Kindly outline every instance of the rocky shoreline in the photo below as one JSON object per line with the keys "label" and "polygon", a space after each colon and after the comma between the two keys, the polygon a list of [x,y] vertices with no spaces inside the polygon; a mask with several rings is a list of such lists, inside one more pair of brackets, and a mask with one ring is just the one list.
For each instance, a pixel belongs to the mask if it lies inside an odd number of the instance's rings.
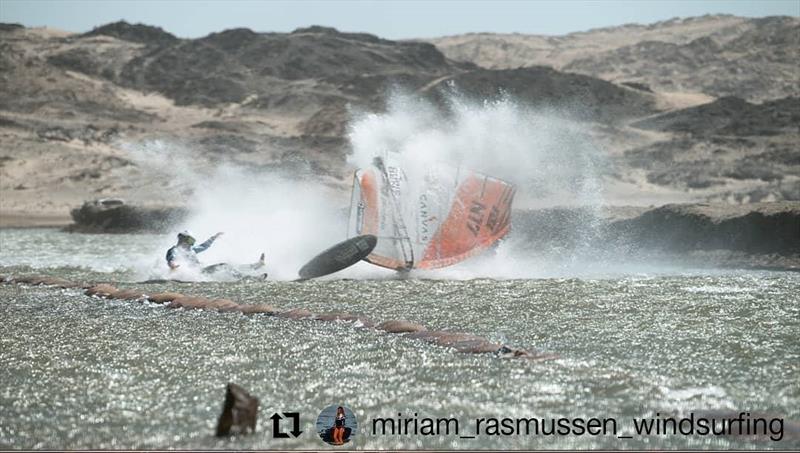
{"label": "rocky shoreline", "polygon": [[524,245],[539,254],[557,256],[567,253],[592,256],[598,259],[645,258],[685,263],[690,265],[747,269],[760,269],[800,271],[800,202],[765,202],[740,205],[719,203],[671,204],[652,208],[612,207],[595,210],[583,209],[553,209],[517,211],[512,221],[514,236],[523,238]]}
{"label": "rocky shoreline", "polygon": [[188,208],[171,206],[139,206],[127,204],[122,199],[101,199],[85,202],[82,206],[71,211],[71,215],[74,222],[66,227],[66,231],[81,233],[135,233],[148,232],[155,233],[168,231],[170,227],[186,218],[189,213]]}
{"label": "rocky shoreline", "polygon": [[[800,202],[765,202],[739,205],[720,203],[672,204],[655,207],[631,207],[520,209],[514,211],[510,239],[541,256],[562,256],[566,253],[593,256],[599,259],[646,258],[690,263],[695,265],[734,268],[769,269],[800,271]],[[167,233],[190,214],[186,207],[146,206],[129,205],[119,200],[94,200],[72,211],[74,223],[66,227],[67,231],[82,233]]]}

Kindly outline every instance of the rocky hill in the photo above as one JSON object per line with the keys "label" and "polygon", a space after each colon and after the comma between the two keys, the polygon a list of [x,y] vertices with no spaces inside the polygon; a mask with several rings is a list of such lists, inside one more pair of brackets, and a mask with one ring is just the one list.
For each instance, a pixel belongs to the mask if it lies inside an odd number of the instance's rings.
{"label": "rocky hill", "polygon": [[742,99],[731,96],[722,98],[707,104],[666,113],[633,123],[634,127],[645,129],[693,134],[705,136],[714,135],[750,136],[770,136],[797,133],[800,128],[800,98],[786,98],[759,104],[752,104]]}
{"label": "rocky hill", "polygon": [[753,19],[721,15],[677,19],[646,25],[634,24],[555,36],[512,34],[471,34],[445,37],[429,40],[453,60],[471,62],[482,67],[496,69],[548,65],[557,69],[589,75],[613,82],[634,82],[662,92],[700,92],[714,97],[735,96],[752,101],[759,101],[800,95],[800,81],[796,62],[800,60],[800,17],[770,17]]}
{"label": "rocky hill", "polygon": [[[69,212],[89,198],[120,197],[140,205],[181,205],[192,196],[191,188],[156,170],[148,161],[171,162],[176,152],[201,169],[212,169],[222,161],[260,171],[279,169],[310,177],[346,191],[349,187],[347,125],[352,111],[383,111],[388,93],[395,86],[430,100],[448,114],[447,92],[481,101],[507,96],[521,105],[554,109],[580,124],[579,133],[588,134],[613,165],[604,168],[609,202],[619,204],[708,200],[735,202],[800,199],[800,170],[795,159],[798,140],[796,84],[788,83],[786,68],[796,67],[794,38],[797,20],[782,18],[755,20],[724,16],[681,20],[647,26],[631,25],[557,37],[516,37],[504,49],[527,63],[488,64],[484,57],[467,60],[453,49],[467,49],[478,37],[500,42],[506,37],[471,35],[428,42],[387,40],[376,36],[315,26],[288,33],[261,33],[246,29],[226,30],[196,39],[180,39],[157,27],[121,22],[100,26],[81,35],[3,23],[0,30],[0,211],[3,224],[37,215],[69,221]],[[713,57],[739,61],[719,49],[741,49],[738,58],[753,62],[740,71],[715,73],[717,91],[691,92],[696,86],[658,84],[649,75],[652,56],[622,49],[662,42],[684,49],[664,60],[686,69],[682,55],[695,62],[713,56],[688,51],[711,39],[718,48]],[[596,62],[622,68],[641,66],[641,76],[610,76],[606,70],[591,75],[582,65],[601,54],[609,57]],[[752,75],[747,67],[771,68],[774,63],[776,78]],[[679,75],[698,85],[708,78]],[[736,97],[714,98],[731,90]],[[778,95],[787,97],[759,103]]]}
{"label": "rocky hill", "polygon": [[[720,201],[747,202],[786,200],[800,200],[800,153],[797,148],[800,141],[800,98],[787,98],[760,104],[752,104],[736,97],[725,97],[710,103],[657,115],[631,124],[635,128],[670,133],[670,138],[627,151],[619,164],[647,170],[647,180],[655,184],[680,187],[693,190],[727,186],[732,189],[710,198]],[[753,185],[754,180],[763,183]]]}
{"label": "rocky hill", "polygon": [[737,205],[725,203],[669,204],[654,208],[609,208],[597,210],[554,208],[541,210],[516,210],[513,216],[514,229],[511,234],[518,246],[528,248],[538,256],[562,257],[572,255],[585,257],[595,262],[648,259],[679,262],[706,267],[758,268],[800,271],[800,202],[774,202]]}
{"label": "rocky hill", "polygon": [[[595,78],[573,73],[564,73],[545,66],[533,66],[524,68],[491,70],[479,69],[461,72],[439,81],[439,85],[451,82],[458,90],[478,99],[491,99],[501,96],[507,96],[522,104],[537,108],[559,109],[567,111],[570,118],[585,121],[594,121],[607,124],[618,124],[627,119],[637,118],[658,112],[655,96]],[[443,95],[446,91],[432,91],[434,97]]]}
{"label": "rocky hill", "polygon": [[152,46],[156,46],[172,44],[180,40],[176,37],[159,27],[155,27],[142,24],[130,24],[124,21],[119,21],[98,27],[82,35],[83,37],[102,36],[108,36],[117,38],[126,41],[140,43]]}

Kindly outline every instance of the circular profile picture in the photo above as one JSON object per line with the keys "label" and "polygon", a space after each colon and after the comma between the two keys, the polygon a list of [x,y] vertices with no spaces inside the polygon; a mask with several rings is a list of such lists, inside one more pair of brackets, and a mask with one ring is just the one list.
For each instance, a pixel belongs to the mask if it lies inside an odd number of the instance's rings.
{"label": "circular profile picture", "polygon": [[353,440],[357,432],[357,420],[355,414],[347,407],[340,405],[330,405],[321,411],[316,422],[316,430],[322,440],[331,445],[343,445]]}

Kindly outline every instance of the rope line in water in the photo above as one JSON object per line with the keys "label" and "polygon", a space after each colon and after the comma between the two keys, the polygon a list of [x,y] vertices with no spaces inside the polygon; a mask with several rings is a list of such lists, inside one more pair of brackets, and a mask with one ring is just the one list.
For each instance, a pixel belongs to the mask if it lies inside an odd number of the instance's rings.
{"label": "rope line in water", "polygon": [[499,357],[539,360],[554,359],[555,355],[520,349],[493,342],[486,338],[470,334],[445,331],[429,330],[423,325],[405,320],[389,320],[378,323],[361,315],[339,312],[315,314],[308,310],[300,308],[282,310],[268,304],[240,304],[231,300],[222,298],[215,299],[172,292],[147,293],[136,289],[120,289],[108,284],[86,284],[73,282],[57,277],[33,275],[20,277],[0,276],[0,282],[7,284],[21,284],[33,286],[43,286],[67,289],[83,289],[85,295],[97,298],[157,303],[172,309],[182,308],[187,309],[215,310],[219,312],[239,312],[243,314],[262,314],[290,320],[313,320],[327,322],[338,321],[351,322],[360,326],[391,334],[398,334],[410,339],[419,340],[445,347],[450,347],[461,353],[493,354]]}

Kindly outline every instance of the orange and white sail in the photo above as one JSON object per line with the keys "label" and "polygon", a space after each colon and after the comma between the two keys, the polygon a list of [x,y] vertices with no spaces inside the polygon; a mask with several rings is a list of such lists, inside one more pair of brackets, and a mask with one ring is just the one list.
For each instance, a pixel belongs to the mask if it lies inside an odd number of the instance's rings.
{"label": "orange and white sail", "polygon": [[376,159],[373,165],[357,170],[354,177],[348,236],[353,237],[365,234],[375,235],[378,239],[377,246],[365,260],[380,266],[397,270],[441,268],[455,264],[479,253],[491,246],[506,235],[510,228],[511,207],[516,187],[508,182],[479,173],[439,164],[428,166],[411,180],[399,166]]}

